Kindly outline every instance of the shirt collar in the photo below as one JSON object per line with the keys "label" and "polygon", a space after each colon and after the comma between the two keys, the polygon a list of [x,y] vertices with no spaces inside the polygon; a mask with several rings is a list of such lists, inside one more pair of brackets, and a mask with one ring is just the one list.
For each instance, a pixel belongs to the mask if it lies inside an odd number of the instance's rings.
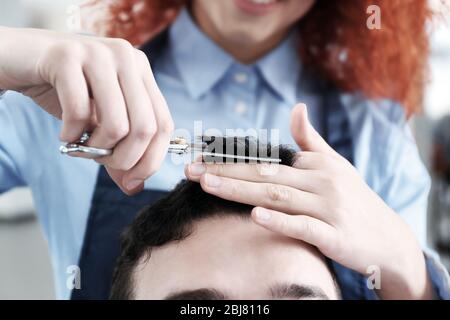
{"label": "shirt collar", "polygon": [[[233,63],[233,57],[226,52],[201,31],[192,19],[187,9],[183,9],[169,31],[169,42],[175,63],[182,79],[192,97],[198,98],[211,89],[224,75]],[[275,92],[292,105],[296,103],[296,97],[297,85],[301,68],[297,48],[298,38],[296,32],[291,32],[287,38],[276,48],[260,59],[255,64],[268,84]],[[198,67],[207,65],[208,67]]]}
{"label": "shirt collar", "polygon": [[301,65],[298,50],[298,32],[292,31],[284,41],[276,48],[256,62],[257,67],[261,72],[265,80],[273,90],[289,103],[293,105],[297,102],[297,86],[301,70]]}
{"label": "shirt collar", "polygon": [[[198,98],[213,87],[225,73],[232,63],[234,59],[228,54],[199,29],[186,9],[183,9],[169,31],[169,44],[172,51],[174,60],[181,77],[189,92],[194,98]],[[208,66],[207,68],[200,66]]]}

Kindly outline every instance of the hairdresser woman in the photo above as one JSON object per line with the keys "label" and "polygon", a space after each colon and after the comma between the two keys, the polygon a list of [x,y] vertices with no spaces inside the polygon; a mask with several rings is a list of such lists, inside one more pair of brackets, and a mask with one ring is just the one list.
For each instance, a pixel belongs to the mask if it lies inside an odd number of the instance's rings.
{"label": "hairdresser woman", "polygon": [[[420,109],[428,47],[425,25],[429,13],[426,1],[379,1],[382,15],[381,30],[370,30],[366,25],[368,1],[280,0],[179,0],[119,0],[110,4],[94,1],[108,16],[96,23],[109,36],[128,40],[61,34],[37,30],[0,28],[0,88],[7,90],[0,102],[0,192],[22,185],[30,186],[50,247],[59,297],[68,298],[72,289],[72,298],[106,298],[117,248],[118,235],[140,207],[155,200],[184,176],[182,167],[165,156],[173,128],[181,128],[193,135],[195,120],[202,120],[203,130],[214,128],[223,134],[227,128],[278,129],[282,143],[297,144],[301,150],[295,168],[280,168],[276,175],[261,175],[261,167],[236,165],[225,166],[193,164],[185,168],[186,177],[201,182],[203,189],[218,196],[255,205],[252,218],[263,227],[315,245],[333,261],[344,298],[423,299],[448,297],[448,279],[444,270],[432,256],[425,252],[426,206],[430,182],[405,119]],[[84,131],[92,132],[89,146],[114,149],[113,154],[94,161],[79,157],[62,157],[57,151],[61,141],[76,141]],[[371,275],[376,291],[368,287],[366,277]]]}

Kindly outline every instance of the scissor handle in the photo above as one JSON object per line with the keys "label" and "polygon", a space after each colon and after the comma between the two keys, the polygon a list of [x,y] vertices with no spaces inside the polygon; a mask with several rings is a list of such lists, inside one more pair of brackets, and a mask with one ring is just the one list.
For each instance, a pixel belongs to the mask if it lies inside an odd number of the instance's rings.
{"label": "scissor handle", "polygon": [[68,144],[61,146],[59,150],[63,154],[70,155],[68,154],[75,153],[82,153],[88,156],[88,158],[94,159],[112,154],[112,150],[90,147],[73,143],[68,143]]}

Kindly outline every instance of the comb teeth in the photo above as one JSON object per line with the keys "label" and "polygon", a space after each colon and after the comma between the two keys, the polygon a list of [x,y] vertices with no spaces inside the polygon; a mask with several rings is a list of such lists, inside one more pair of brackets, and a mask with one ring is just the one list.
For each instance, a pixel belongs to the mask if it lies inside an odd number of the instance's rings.
{"label": "comb teeth", "polygon": [[265,162],[278,163],[282,161],[277,157],[279,156],[278,147],[271,147],[270,144],[266,144],[259,142],[256,138],[245,136],[247,137],[205,136],[201,136],[201,140],[205,145],[203,152],[203,161],[207,162],[232,163],[258,163]]}

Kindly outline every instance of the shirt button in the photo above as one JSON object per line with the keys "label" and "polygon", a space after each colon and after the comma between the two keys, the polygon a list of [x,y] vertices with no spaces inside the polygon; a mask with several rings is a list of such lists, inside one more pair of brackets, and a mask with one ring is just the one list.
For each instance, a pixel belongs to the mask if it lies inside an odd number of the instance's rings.
{"label": "shirt button", "polygon": [[240,115],[241,115],[245,114],[247,110],[247,106],[244,102],[240,101],[241,102],[237,102],[236,106],[235,104],[235,110],[234,108],[235,113],[236,113]]}
{"label": "shirt button", "polygon": [[248,78],[247,74],[246,74],[242,72],[240,73],[236,73],[234,76],[235,81],[240,84],[242,84],[246,82],[247,82]]}

